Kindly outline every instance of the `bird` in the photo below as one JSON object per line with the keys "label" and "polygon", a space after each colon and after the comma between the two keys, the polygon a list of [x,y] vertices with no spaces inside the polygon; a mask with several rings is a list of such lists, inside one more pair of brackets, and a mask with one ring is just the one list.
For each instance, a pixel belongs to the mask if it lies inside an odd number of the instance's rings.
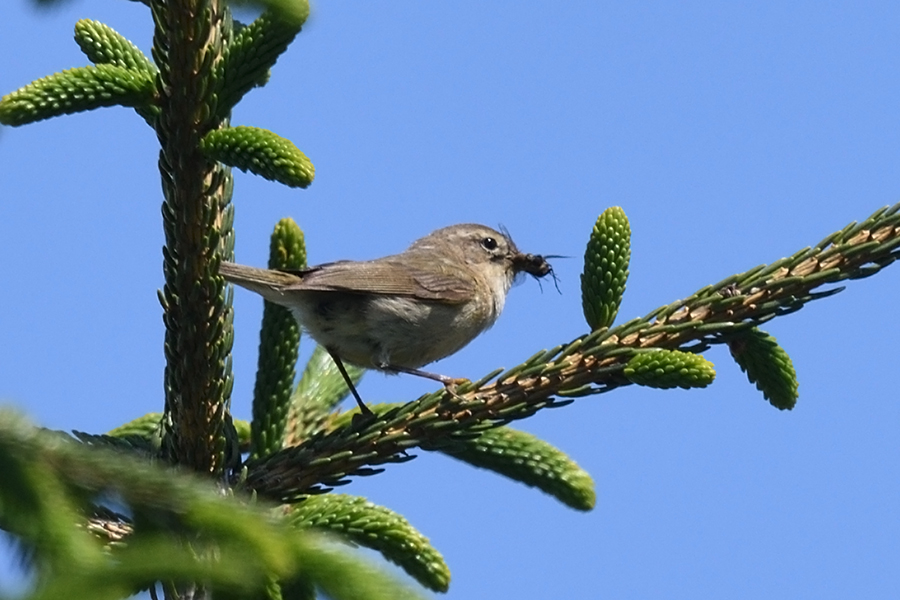
{"label": "bird", "polygon": [[330,354],[352,393],[363,415],[373,416],[350,379],[343,362],[388,373],[405,373],[428,378],[442,383],[452,392],[455,385],[466,380],[424,371],[420,368],[455,353],[493,325],[503,309],[507,295],[517,275],[525,272],[539,279],[553,272],[545,256],[522,253],[508,234],[483,225],[467,223],[440,228],[414,242],[402,253],[365,261],[345,260],[327,263],[300,270],[277,270],[251,267],[223,261],[218,271],[227,281],[260,294],[264,299],[289,309],[302,328]]}

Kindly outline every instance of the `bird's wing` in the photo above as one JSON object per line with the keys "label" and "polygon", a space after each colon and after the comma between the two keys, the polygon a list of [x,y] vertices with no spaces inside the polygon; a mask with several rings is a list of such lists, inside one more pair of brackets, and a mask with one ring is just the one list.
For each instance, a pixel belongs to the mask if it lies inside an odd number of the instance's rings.
{"label": "bird's wing", "polygon": [[469,300],[474,295],[475,283],[462,272],[447,265],[430,265],[426,268],[418,267],[387,258],[370,261],[343,261],[324,264],[302,271],[290,271],[301,279],[285,287],[283,291],[301,290],[310,291],[336,291],[351,293],[406,296],[424,300],[459,303]]}

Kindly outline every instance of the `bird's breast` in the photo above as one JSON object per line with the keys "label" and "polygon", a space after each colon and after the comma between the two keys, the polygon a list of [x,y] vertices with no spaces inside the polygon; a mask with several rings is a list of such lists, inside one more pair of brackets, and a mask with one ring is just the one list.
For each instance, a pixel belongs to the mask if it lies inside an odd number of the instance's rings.
{"label": "bird's breast", "polygon": [[389,365],[411,368],[418,368],[457,352],[494,323],[499,313],[495,299],[482,293],[469,302],[451,304],[404,297],[326,292],[304,292],[291,306],[291,310],[306,332],[320,344],[334,351],[347,362],[368,368],[378,368]]}

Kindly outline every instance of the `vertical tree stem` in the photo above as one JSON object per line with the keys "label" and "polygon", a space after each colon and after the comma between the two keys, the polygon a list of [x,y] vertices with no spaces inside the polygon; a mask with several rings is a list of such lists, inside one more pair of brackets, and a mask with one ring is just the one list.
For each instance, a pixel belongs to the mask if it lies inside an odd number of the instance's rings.
{"label": "vertical tree stem", "polygon": [[155,25],[153,55],[160,69],[158,82],[162,108],[155,127],[161,146],[159,165],[164,196],[162,209],[165,235],[164,260],[165,284],[162,295],[165,327],[165,456],[171,461],[203,473],[219,475],[225,471],[229,443],[229,407],[232,379],[230,353],[233,339],[231,299],[217,270],[221,261],[233,258],[233,210],[230,204],[232,188],[231,170],[204,159],[198,148],[199,139],[210,130],[227,125],[227,119],[215,119],[214,66],[221,60],[231,31],[231,19],[222,0],[152,0]]}

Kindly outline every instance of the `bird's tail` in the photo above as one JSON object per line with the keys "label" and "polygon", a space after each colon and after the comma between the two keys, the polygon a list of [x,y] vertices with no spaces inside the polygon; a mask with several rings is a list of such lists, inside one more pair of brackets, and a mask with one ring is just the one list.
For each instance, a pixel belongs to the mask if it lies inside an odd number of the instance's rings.
{"label": "bird's tail", "polygon": [[218,272],[228,281],[262,295],[267,300],[280,304],[284,304],[284,288],[302,281],[299,276],[289,273],[274,270],[251,267],[228,262],[222,262]]}

